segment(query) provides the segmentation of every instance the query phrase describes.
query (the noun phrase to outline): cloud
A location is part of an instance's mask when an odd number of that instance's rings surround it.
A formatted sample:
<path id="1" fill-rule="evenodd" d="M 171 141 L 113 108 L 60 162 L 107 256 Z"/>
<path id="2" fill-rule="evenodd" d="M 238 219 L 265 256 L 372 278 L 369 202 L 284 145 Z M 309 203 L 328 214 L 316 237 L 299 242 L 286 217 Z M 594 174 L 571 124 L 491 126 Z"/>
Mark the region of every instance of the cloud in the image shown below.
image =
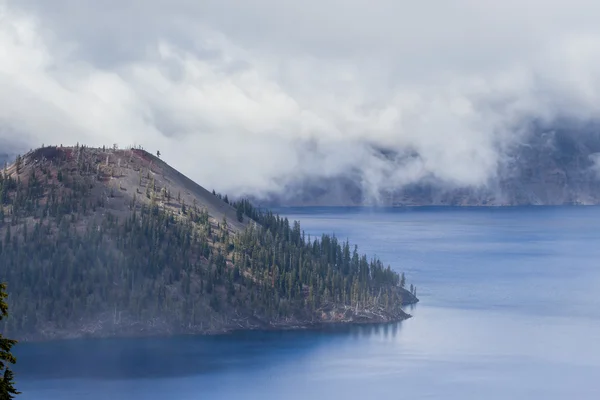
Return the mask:
<path id="1" fill-rule="evenodd" d="M 432 177 L 451 186 L 481 186 L 494 179 L 507 148 L 524 137 L 529 119 L 550 122 L 557 118 L 592 119 L 598 114 L 600 86 L 600 6 L 592 1 L 511 0 L 496 4 L 472 0 L 411 2 L 405 1 L 328 0 L 297 2 L 266 0 L 144 1 L 0 0 L 0 136 L 5 142 L 17 137 L 35 147 L 43 143 L 142 144 L 150 151 L 160 150 L 164 159 L 205 186 L 235 194 L 261 194 L 282 191 L 286 182 L 308 178 L 328 178 L 346 174 L 358 177 L 370 194 Z M 394 156 L 384 156 L 378 149 L 392 150 Z"/>

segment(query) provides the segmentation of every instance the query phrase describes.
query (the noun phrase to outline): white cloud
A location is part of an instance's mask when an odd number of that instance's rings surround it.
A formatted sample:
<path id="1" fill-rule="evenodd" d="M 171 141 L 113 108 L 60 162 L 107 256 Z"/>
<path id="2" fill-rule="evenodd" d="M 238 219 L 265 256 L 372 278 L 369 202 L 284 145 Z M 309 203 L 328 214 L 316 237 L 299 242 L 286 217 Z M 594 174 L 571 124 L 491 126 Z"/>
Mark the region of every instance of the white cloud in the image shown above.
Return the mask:
<path id="1" fill-rule="evenodd" d="M 472 0 L 410 2 L 406 1 L 326 0 L 301 2 L 204 0 L 102 2 L 82 1 L 0 0 L 0 127 L 21 133 L 33 146 L 45 143 L 142 144 L 151 151 L 159 149 L 167 161 L 204 185 L 231 193 L 277 191 L 286 180 L 307 177 L 329 177 L 357 169 L 371 193 L 433 176 L 452 185 L 481 185 L 493 178 L 504 147 L 521 137 L 525 117 L 551 121 L 554 117 L 594 118 L 598 112 L 600 83 L 600 6 L 590 0 L 485 2 Z M 410 161 L 381 157 L 372 146 L 420 154 Z"/>

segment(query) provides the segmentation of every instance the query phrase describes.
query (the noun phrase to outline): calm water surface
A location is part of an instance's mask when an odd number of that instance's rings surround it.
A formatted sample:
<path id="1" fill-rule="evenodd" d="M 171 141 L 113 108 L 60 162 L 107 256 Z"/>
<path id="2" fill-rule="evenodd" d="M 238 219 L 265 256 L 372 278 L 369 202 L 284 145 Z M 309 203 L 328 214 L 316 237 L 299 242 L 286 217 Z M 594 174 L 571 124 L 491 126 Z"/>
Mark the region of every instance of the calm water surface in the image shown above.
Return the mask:
<path id="1" fill-rule="evenodd" d="M 336 208 L 280 209 L 290 219 L 299 219 L 308 234 L 334 233 L 340 238 L 359 244 L 359 250 L 377 255 L 417 285 L 421 303 L 409 310 L 415 317 L 399 324 L 294 332 L 250 332 L 218 337 L 191 337 L 164 339 L 75 341 L 18 345 L 18 383 L 24 400 L 119 399 L 369 399 L 377 397 L 423 399 L 600 399 L 600 208 L 557 208 L 471 209 L 438 209 L 434 208 L 383 210 Z"/>

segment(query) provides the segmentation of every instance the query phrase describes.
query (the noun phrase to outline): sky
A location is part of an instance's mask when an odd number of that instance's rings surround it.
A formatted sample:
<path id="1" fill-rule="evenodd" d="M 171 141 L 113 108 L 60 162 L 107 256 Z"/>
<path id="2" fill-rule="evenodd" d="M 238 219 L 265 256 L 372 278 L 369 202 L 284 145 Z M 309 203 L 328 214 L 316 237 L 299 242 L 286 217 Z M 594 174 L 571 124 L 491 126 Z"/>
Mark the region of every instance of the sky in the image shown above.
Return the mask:
<path id="1" fill-rule="evenodd" d="M 0 0 L 0 146 L 24 150 L 44 144 L 139 145 L 152 152 L 160 150 L 163 159 L 204 186 L 234 195 L 278 193 L 295 180 L 332 177 L 351 173 L 373 192 L 433 177 L 451 186 L 482 186 L 493 180 L 507 148 L 525 139 L 528 119 L 549 122 L 561 117 L 584 121 L 596 118 L 600 105 L 600 2 L 589 0 L 446 0 L 307 0 L 303 1 L 269 0 Z M 391 150 L 395 156 L 383 157 L 377 149 Z"/>

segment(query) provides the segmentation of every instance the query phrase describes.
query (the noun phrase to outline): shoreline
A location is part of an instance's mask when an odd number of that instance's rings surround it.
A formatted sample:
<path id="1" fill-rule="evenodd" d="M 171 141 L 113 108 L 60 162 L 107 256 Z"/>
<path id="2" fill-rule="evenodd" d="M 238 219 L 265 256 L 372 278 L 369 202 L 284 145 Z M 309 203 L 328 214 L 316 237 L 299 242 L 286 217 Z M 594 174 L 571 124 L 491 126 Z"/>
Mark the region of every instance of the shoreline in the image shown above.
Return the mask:
<path id="1" fill-rule="evenodd" d="M 222 336 L 245 332 L 265 331 L 264 332 L 316 330 L 330 328 L 340 328 L 356 326 L 381 326 L 400 322 L 410 319 L 412 315 L 402 310 L 393 314 L 373 316 L 369 317 L 364 314 L 355 314 L 343 319 L 330 318 L 321 320 L 303 320 L 289 319 L 285 321 L 264 321 L 257 318 L 251 323 L 247 317 L 245 324 L 240 321 L 231 321 L 219 327 L 204 328 L 203 325 L 184 328 L 173 328 L 164 322 L 158 329 L 148 329 L 147 325 L 139 321 L 127 326 L 120 326 L 121 330 L 109 329 L 101 329 L 92 332 L 75 329 L 71 331 L 54 332 L 49 334 L 29 334 L 19 338 L 18 342 L 23 344 L 27 343 L 31 344 L 85 340 L 130 339 L 153 338 L 169 338 L 179 336 Z M 419 300 L 402 306 L 415 305 Z"/>
<path id="2" fill-rule="evenodd" d="M 383 321 L 374 321 L 318 322 L 286 326 L 259 326 L 239 328 L 225 328 L 218 330 L 209 330 L 198 332 L 148 333 L 139 333 L 107 335 L 82 335 L 47 338 L 23 339 L 18 340 L 17 346 L 20 344 L 44 344 L 75 341 L 86 340 L 96 341 L 109 340 L 161 339 L 167 339 L 177 337 L 208 337 L 225 336 L 253 332 L 283 332 L 306 331 L 318 331 L 328 329 L 339 329 L 363 326 L 368 326 L 381 327 L 402 322 L 413 317 L 409 313 L 408 316 L 402 319 Z"/>

